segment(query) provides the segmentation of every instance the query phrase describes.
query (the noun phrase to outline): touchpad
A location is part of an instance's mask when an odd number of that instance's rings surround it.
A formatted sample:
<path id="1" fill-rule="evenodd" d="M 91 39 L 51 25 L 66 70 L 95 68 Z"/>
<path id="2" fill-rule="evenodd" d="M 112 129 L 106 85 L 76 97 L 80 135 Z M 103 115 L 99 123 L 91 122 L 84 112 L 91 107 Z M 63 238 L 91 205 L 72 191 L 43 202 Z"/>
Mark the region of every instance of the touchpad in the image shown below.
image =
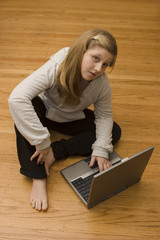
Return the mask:
<path id="1" fill-rule="evenodd" d="M 81 176 L 82 175 L 86 174 L 86 173 L 91 171 L 91 169 L 88 165 L 83 159 L 82 161 L 78 162 L 63 170 L 63 174 L 67 179 L 71 181 L 72 180 Z"/>

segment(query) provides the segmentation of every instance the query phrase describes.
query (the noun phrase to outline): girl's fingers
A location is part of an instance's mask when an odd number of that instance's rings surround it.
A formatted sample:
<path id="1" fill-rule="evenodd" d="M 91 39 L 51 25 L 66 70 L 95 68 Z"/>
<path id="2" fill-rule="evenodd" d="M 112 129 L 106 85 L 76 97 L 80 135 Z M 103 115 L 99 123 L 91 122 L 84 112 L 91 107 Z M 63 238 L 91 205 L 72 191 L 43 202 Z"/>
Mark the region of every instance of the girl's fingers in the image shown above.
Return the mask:
<path id="1" fill-rule="evenodd" d="M 104 163 L 104 169 L 105 171 L 108 167 L 107 163 Z"/>
<path id="2" fill-rule="evenodd" d="M 38 157 L 37 162 L 37 164 L 43 164 L 44 160 L 42 159 L 44 159 L 44 155 L 37 151 L 31 156 L 30 160 L 32 161 L 34 158 Z"/>
<path id="3" fill-rule="evenodd" d="M 96 159 L 93 155 L 92 157 L 89 165 L 91 168 L 93 166 Z"/>
<path id="4" fill-rule="evenodd" d="M 47 176 L 49 176 L 49 167 L 45 165 L 45 168 Z"/>
<path id="5" fill-rule="evenodd" d="M 104 167 L 102 163 L 100 162 L 98 162 L 98 164 L 100 172 L 102 172 L 104 169 Z"/>
<path id="6" fill-rule="evenodd" d="M 43 162 L 43 155 L 40 154 L 37 161 L 37 164 L 43 164 L 44 160 Z"/>
<path id="7" fill-rule="evenodd" d="M 100 172 L 102 172 L 102 171 L 107 169 L 108 168 L 112 166 L 112 165 L 109 160 L 99 157 L 100 158 L 97 157 L 96 159 L 96 156 L 92 156 L 89 166 L 90 167 L 92 167 L 94 165 L 95 161 L 97 161 Z"/>
<path id="8" fill-rule="evenodd" d="M 30 159 L 31 161 L 40 154 L 36 151 L 31 157 Z"/>
<path id="9" fill-rule="evenodd" d="M 111 161 L 108 161 L 104 163 L 104 170 L 105 170 L 112 166 L 113 165 L 109 162 Z"/>

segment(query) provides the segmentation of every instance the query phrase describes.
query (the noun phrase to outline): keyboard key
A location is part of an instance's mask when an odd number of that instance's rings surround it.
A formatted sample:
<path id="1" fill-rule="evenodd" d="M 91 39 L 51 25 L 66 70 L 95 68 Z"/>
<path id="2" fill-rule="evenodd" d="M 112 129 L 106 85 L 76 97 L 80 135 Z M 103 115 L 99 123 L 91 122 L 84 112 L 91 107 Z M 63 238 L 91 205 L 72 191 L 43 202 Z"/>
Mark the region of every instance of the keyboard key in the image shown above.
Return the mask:
<path id="1" fill-rule="evenodd" d="M 96 172 L 85 178 L 84 179 L 81 177 L 71 182 L 76 189 L 85 200 L 87 201 L 89 196 L 90 188 L 93 176 L 98 173 Z"/>

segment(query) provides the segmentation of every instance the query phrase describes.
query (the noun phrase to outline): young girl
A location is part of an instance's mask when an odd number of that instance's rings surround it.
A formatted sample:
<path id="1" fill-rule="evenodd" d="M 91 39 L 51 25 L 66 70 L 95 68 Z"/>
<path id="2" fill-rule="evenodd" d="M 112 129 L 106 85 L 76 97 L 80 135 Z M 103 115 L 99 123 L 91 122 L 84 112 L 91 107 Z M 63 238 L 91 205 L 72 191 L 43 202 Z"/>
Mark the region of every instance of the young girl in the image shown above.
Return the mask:
<path id="1" fill-rule="evenodd" d="M 12 92 L 9 99 L 9 106 L 15 125 L 18 155 L 21 167 L 20 172 L 33 180 L 30 202 L 31 206 L 38 210 L 47 210 L 48 204 L 46 186 L 46 181 L 51 165 L 57 160 L 64 159 L 70 156 L 84 156 L 91 155 L 91 159 L 90 166 L 92 166 L 96 160 L 101 172 L 111 166 L 109 159 L 109 153 L 113 151 L 113 145 L 120 139 L 121 133 L 121 128 L 112 119 L 112 106 L 111 99 L 112 95 L 109 81 L 105 73 L 107 67 L 113 68 L 116 60 L 117 52 L 117 46 L 114 37 L 106 31 L 99 29 L 94 29 L 83 33 L 76 41 L 71 48 L 64 48 L 55 54 L 41 67 L 20 83 Z M 66 140 L 62 140 L 51 143 L 49 131 L 50 129 L 73 136 Z M 94 105 L 94 112 L 87 108 L 92 104 Z"/>

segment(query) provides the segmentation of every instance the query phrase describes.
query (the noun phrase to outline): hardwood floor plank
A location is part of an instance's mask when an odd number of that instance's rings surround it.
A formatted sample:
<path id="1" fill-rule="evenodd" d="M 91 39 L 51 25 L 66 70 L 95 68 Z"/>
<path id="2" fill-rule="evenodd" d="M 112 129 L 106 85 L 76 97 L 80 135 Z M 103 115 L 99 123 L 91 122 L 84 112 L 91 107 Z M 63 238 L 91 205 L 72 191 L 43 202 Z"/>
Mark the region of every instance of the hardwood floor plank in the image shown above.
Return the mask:
<path id="1" fill-rule="evenodd" d="M 35 0 L 31 1 L 25 0 L 0 0 L 0 97 L 1 101 L 0 110 L 0 227 L 0 240 L 36 240 L 40 239 L 69 240 L 141 240 L 160 239 L 160 173 L 160 110 L 160 28 L 160 19 L 159 15 L 160 5 L 160 0 L 111 0 L 87 0 L 67 0 L 45 0 Z M 32 182 L 19 173 L 14 127 L 8 107 L 8 97 L 15 86 L 49 59 L 51 55 L 63 47 L 70 46 L 77 37 L 84 31 L 91 28 L 103 28 L 109 31 L 116 37 L 118 45 L 118 57 L 115 67 L 112 72 L 108 73 L 113 93 L 113 112 L 114 120 L 118 122 L 122 129 L 122 138 L 115 146 L 115 150 L 123 157 L 130 156 L 154 144 L 155 149 L 142 178 L 140 182 L 110 199 L 101 203 L 89 210 L 84 205 L 60 174 L 60 170 L 81 159 L 81 157 L 71 157 L 66 160 L 56 162 L 52 168 L 48 183 L 49 209 L 45 212 L 34 211 L 29 205 L 30 193 Z M 70 137 L 51 131 L 52 141 Z"/>

